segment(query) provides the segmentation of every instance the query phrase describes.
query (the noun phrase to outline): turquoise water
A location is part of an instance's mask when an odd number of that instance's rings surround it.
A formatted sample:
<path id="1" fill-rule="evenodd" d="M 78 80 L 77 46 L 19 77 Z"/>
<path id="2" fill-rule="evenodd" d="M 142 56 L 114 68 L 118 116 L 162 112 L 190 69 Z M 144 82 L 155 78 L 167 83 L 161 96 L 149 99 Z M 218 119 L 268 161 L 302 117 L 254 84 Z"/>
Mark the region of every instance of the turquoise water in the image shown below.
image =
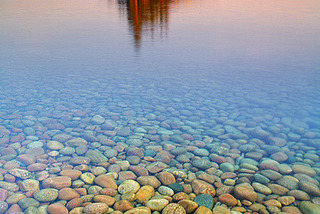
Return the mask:
<path id="1" fill-rule="evenodd" d="M 38 162 L 44 162 L 51 175 L 58 175 L 48 169 L 56 167 L 55 162 L 61 163 L 60 170 L 70 165 L 68 161 L 76 156 L 91 156 L 80 152 L 64 153 L 56 149 L 50 149 L 45 145 L 52 140 L 60 141 L 65 146 L 78 147 L 66 142 L 73 138 L 81 138 L 87 141 L 86 147 L 104 155 L 98 160 L 92 161 L 90 167 L 95 166 L 99 161 L 124 160 L 129 156 L 126 152 L 130 147 L 156 152 L 178 148 L 187 148 L 185 155 L 190 161 L 172 158 L 170 167 L 185 170 L 186 174 L 203 170 L 191 161 L 201 158 L 215 162 L 214 157 L 221 156 L 234 165 L 237 175 L 242 155 L 252 164 L 257 165 L 271 159 L 291 167 L 296 163 L 309 166 L 317 172 L 313 179 L 319 181 L 320 165 L 319 161 L 320 135 L 320 40 L 320 3 L 314 0 L 274 1 L 217 1 L 207 0 L 151 1 L 134 6 L 134 1 L 45 1 L 31 0 L 27 2 L 3 0 L 0 4 L 0 119 L 1 173 L 5 176 L 19 155 L 39 152 Z M 193 146 L 203 148 L 213 156 L 196 153 Z M 280 160 L 271 155 L 277 151 L 288 157 Z M 113 141 L 116 145 L 108 145 L 102 140 L 101 135 Z M 228 149 L 227 153 L 215 151 L 216 146 Z M 105 153 L 109 149 L 118 150 L 115 156 Z M 25 169 L 28 165 L 20 162 L 18 168 Z M 19 184 L 21 178 L 17 175 L 13 183 Z M 313 199 L 319 196 L 308 193 Z M 119 147 L 127 148 L 123 153 Z M 244 149 L 243 144 L 252 146 Z M 92 119 L 98 115 L 99 121 Z M 35 147 L 31 142 L 39 142 Z M 3 181 L 11 181 L 4 176 Z M 62 134 L 66 139 L 59 138 Z"/>

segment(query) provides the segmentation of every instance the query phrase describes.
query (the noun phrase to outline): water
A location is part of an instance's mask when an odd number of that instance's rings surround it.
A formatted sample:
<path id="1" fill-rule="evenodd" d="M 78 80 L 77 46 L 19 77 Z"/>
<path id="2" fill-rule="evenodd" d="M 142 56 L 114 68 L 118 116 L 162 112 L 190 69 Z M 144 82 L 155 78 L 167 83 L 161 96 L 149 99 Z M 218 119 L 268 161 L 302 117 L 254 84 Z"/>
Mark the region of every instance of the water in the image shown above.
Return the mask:
<path id="1" fill-rule="evenodd" d="M 123 152 L 121 148 L 136 146 L 143 150 L 170 150 L 176 147 L 188 148 L 188 152 L 184 154 L 190 161 L 171 160 L 171 167 L 182 169 L 187 173 L 204 170 L 192 165 L 192 160 L 203 157 L 193 150 L 195 146 L 213 153 L 202 158 L 216 162 L 215 156 L 220 156 L 235 165 L 236 171 L 240 178 L 241 173 L 237 168 L 242 156 L 261 164 L 267 158 L 278 159 L 271 154 L 278 151 L 288 156 L 286 160 L 277 160 L 291 167 L 297 163 L 310 166 L 319 174 L 320 104 L 320 59 L 320 24 L 320 4 L 317 0 L 254 1 L 170 0 L 128 1 L 73 1 L 47 1 L 31 0 L 27 2 L 2 0 L 0 4 L 1 17 L 0 26 L 0 117 L 1 173 L 5 176 L 12 167 L 24 169 L 29 165 L 20 161 L 19 154 L 39 152 L 37 162 L 46 164 L 49 174 L 58 175 L 52 168 L 57 167 L 62 170 L 70 167 L 69 160 L 76 156 L 91 156 L 87 153 L 57 154 L 46 146 L 48 141 L 55 140 L 74 148 L 78 146 L 66 142 L 70 138 L 84 138 L 89 143 L 85 147 L 104 154 L 103 162 L 107 156 L 111 165 L 117 159 L 127 159 L 129 152 Z M 12 172 L 16 178 L 13 182 L 8 176 L 1 180 L 18 183 L 22 179 Z M 145 166 L 151 164 L 142 155 L 140 165 Z M 228 150 L 227 154 L 213 150 L 217 146 Z M 119 153 L 113 156 L 104 152 L 112 148 Z M 40 141 L 44 144 L 35 149 L 31 143 Z M 104 142 L 104 136 L 116 143 L 111 145 Z M 91 119 L 97 115 L 102 117 L 101 123 Z M 312 175 L 313 180 L 320 181 L 318 176 Z M 129 139 L 139 139 L 131 145 Z M 95 160 L 89 166 L 95 166 L 99 161 Z M 248 143 L 254 149 L 244 148 Z M 315 195 L 308 193 L 314 201 Z M 156 156 L 154 160 L 163 160 Z M 213 166 L 219 169 L 219 163 Z M 61 139 L 61 134 L 68 139 Z M 34 177 L 37 170 L 32 172 Z"/>

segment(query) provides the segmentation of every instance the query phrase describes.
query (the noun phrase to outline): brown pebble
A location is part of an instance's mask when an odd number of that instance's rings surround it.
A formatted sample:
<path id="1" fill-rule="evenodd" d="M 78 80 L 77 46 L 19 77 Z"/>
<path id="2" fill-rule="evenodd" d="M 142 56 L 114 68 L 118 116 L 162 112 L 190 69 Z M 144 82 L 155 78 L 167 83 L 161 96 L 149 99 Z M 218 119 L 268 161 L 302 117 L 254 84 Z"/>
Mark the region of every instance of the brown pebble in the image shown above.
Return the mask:
<path id="1" fill-rule="evenodd" d="M 28 171 L 32 172 L 45 170 L 48 166 L 46 164 L 40 163 L 32 163 L 34 164 L 30 164 L 27 168 Z"/>
<path id="2" fill-rule="evenodd" d="M 75 198 L 79 198 L 80 196 L 80 194 L 75 190 L 71 188 L 64 188 L 60 190 L 59 189 L 58 197 L 60 200 L 64 200 L 68 201 Z"/>
<path id="3" fill-rule="evenodd" d="M 98 202 L 108 204 L 106 205 L 111 206 L 115 203 L 116 199 L 110 196 L 104 195 L 95 195 L 93 200 L 95 201 L 93 202 Z"/>
<path id="4" fill-rule="evenodd" d="M 44 188 L 50 188 L 61 189 L 66 188 L 71 186 L 71 178 L 70 178 L 66 176 L 58 176 L 56 177 L 52 177 L 45 179 L 42 183 L 42 184 Z"/>
<path id="5" fill-rule="evenodd" d="M 7 211 L 6 210 L 5 214 L 9 214 L 17 212 L 18 214 L 18 212 L 22 212 L 22 211 L 21 207 L 17 204 L 12 204 L 14 205 L 11 205 Z"/>
<path id="6" fill-rule="evenodd" d="M 121 201 L 117 201 L 114 205 L 113 208 L 116 210 L 122 211 L 123 212 L 134 208 L 133 204 L 127 200 L 119 200 Z"/>
<path id="7" fill-rule="evenodd" d="M 83 173 L 79 170 L 69 169 L 64 170 L 60 171 L 59 175 L 60 174 L 62 176 L 66 176 L 71 178 L 71 180 L 77 180 L 80 176 Z"/>
<path id="8" fill-rule="evenodd" d="M 161 184 L 159 180 L 156 177 L 152 176 L 141 176 L 137 178 L 137 182 L 141 185 L 144 186 L 148 185 L 154 187 L 154 188 L 158 188 Z"/>
<path id="9" fill-rule="evenodd" d="M 4 189 L 0 189 L 0 201 L 5 201 L 7 199 L 8 195 L 8 191 Z"/>
<path id="10" fill-rule="evenodd" d="M 15 183 L 16 178 L 14 178 L 16 177 L 10 174 L 5 174 L 4 176 L 4 180 L 11 183 Z"/>
<path id="11" fill-rule="evenodd" d="M 104 188 L 108 188 L 117 189 L 117 185 L 115 180 L 111 177 L 105 174 L 104 174 L 97 176 L 95 179 L 95 183 L 100 186 Z"/>
<path id="12" fill-rule="evenodd" d="M 50 205 L 49 205 L 47 209 L 48 213 L 51 214 L 68 214 L 68 210 L 65 206 L 60 203 L 55 203 Z"/>
<path id="13" fill-rule="evenodd" d="M 228 206 L 236 206 L 238 202 L 236 198 L 231 195 L 231 194 L 226 193 L 219 196 L 219 201 L 222 203 L 227 205 Z"/>
<path id="14" fill-rule="evenodd" d="M 74 208 L 82 206 L 83 202 L 84 201 L 80 198 L 75 198 L 71 200 L 66 204 L 67 209 L 70 210 L 74 209 Z"/>
<path id="15" fill-rule="evenodd" d="M 114 196 L 118 195 L 117 194 L 117 190 L 110 188 L 104 188 L 100 190 L 99 193 L 103 195 Z"/>
<path id="16" fill-rule="evenodd" d="M 85 195 L 87 195 L 87 189 L 85 188 L 75 188 L 74 190 L 82 196 Z"/>
<path id="17" fill-rule="evenodd" d="M 156 176 L 160 181 L 162 184 L 163 185 L 168 186 L 169 184 L 176 183 L 176 180 L 173 174 L 169 172 L 161 172 L 156 175 Z"/>

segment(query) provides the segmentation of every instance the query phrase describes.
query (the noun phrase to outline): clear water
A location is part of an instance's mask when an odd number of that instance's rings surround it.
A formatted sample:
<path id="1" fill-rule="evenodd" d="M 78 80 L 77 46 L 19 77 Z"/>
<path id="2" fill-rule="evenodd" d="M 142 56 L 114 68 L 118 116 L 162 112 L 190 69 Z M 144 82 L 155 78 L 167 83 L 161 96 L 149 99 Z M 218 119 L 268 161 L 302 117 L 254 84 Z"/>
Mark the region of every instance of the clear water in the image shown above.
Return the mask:
<path id="1" fill-rule="evenodd" d="M 47 139 L 48 131 L 38 127 L 47 126 L 47 121 L 65 126 L 57 133 L 70 133 L 74 136 L 80 136 L 90 129 L 96 136 L 100 130 L 93 128 L 90 119 L 95 115 L 101 115 L 115 124 L 118 129 L 125 127 L 144 127 L 147 131 L 168 129 L 177 134 L 189 133 L 198 141 L 212 136 L 216 142 L 222 141 L 214 131 L 223 130 L 221 134 L 232 133 L 249 133 L 249 129 L 261 128 L 274 136 L 284 138 L 289 142 L 310 144 L 303 135 L 312 131 L 314 140 L 320 138 L 320 2 L 316 0 L 287 0 L 279 1 L 247 0 L 243 1 L 187 0 L 140 1 L 138 6 L 132 1 L 98 0 L 31 0 L 27 1 L 1 0 L 0 8 L 0 125 L 12 131 L 8 137 L 27 134 L 13 128 L 24 129 L 31 126 L 36 130 L 35 136 L 41 139 Z M 299 135 L 301 140 L 296 140 L 290 133 Z M 35 121 L 31 125 L 24 120 Z M 126 141 L 122 136 L 117 141 Z M 4 149 L 9 144 L 1 144 Z"/>

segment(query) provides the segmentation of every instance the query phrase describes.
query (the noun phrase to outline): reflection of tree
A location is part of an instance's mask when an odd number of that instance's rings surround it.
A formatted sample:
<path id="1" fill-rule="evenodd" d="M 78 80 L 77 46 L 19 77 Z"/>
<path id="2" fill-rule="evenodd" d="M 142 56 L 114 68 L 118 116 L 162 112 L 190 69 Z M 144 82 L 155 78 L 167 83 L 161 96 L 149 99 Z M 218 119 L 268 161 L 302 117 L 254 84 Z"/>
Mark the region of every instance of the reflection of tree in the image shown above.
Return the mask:
<path id="1" fill-rule="evenodd" d="M 156 30 L 160 30 L 160 37 L 162 37 L 164 32 L 165 34 L 168 30 L 168 25 L 169 13 L 170 5 L 177 1 L 173 0 L 117 0 L 120 6 L 120 10 L 124 11 L 123 10 L 125 5 L 126 6 L 129 23 L 131 32 L 133 33 L 135 44 L 137 51 L 140 49 L 142 40 L 142 35 L 146 33 L 151 33 L 151 37 L 153 37 Z"/>

